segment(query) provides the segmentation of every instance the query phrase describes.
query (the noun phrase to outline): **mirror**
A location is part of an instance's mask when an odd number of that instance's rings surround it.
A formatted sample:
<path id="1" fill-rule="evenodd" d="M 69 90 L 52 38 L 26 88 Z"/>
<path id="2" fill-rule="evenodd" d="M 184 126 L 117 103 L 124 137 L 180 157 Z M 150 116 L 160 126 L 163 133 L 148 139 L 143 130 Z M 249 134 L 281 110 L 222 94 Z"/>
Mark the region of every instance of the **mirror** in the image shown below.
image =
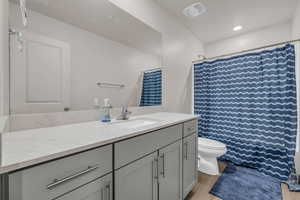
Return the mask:
<path id="1" fill-rule="evenodd" d="M 27 114 L 72 111 L 95 109 L 101 107 L 105 98 L 109 98 L 113 107 L 119 107 L 123 105 L 136 106 L 156 106 L 162 103 L 162 66 L 161 49 L 162 39 L 160 33 L 137 19 L 107 0 L 27 0 L 25 9 L 26 13 L 20 12 L 19 0 L 10 0 L 10 62 L 10 114 Z M 24 27 L 24 18 L 27 14 L 26 22 L 28 26 Z"/>

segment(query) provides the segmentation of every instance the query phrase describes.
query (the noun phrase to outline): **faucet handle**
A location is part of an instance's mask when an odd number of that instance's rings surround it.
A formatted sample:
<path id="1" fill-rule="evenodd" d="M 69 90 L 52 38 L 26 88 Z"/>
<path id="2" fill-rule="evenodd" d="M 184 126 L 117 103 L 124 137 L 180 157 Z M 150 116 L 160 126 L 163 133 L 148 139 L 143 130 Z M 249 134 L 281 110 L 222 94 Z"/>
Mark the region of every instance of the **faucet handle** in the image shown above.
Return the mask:
<path id="1" fill-rule="evenodd" d="M 128 107 L 126 106 L 122 106 L 122 110 L 121 114 L 117 119 L 127 120 L 129 118 L 128 115 L 130 115 L 132 112 L 128 110 Z"/>
<path id="2" fill-rule="evenodd" d="M 131 114 L 132 112 L 128 110 L 128 106 L 123 106 L 122 110 L 124 110 L 122 112 L 126 114 Z"/>

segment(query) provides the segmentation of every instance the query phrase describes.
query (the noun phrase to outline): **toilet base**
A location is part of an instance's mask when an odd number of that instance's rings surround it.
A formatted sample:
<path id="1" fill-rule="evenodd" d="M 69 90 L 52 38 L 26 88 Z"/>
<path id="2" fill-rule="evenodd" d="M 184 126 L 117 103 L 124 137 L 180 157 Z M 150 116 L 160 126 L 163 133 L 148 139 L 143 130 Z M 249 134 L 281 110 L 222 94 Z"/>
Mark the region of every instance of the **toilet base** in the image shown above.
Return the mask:
<path id="1" fill-rule="evenodd" d="M 219 172 L 219 168 L 217 158 L 208 158 L 198 157 L 198 171 L 202 172 L 206 174 L 213 175 L 217 175 L 221 174 Z"/>

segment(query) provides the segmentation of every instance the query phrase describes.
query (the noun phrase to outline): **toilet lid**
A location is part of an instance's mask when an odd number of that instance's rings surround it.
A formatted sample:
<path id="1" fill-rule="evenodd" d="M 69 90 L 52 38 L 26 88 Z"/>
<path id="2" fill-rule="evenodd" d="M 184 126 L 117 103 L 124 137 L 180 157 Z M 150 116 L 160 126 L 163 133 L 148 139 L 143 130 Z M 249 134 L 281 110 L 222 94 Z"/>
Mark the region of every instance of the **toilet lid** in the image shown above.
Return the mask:
<path id="1" fill-rule="evenodd" d="M 210 139 L 204 138 L 198 138 L 198 143 L 199 147 L 207 148 L 209 149 L 222 150 L 226 148 L 226 145 L 218 141 Z"/>

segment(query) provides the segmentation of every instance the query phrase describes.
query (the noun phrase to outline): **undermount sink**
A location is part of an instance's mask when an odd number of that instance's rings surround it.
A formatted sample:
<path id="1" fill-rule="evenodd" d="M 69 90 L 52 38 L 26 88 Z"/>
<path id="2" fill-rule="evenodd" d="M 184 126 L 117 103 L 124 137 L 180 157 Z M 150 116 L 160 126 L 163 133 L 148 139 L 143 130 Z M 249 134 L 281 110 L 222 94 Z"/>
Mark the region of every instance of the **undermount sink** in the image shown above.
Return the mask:
<path id="1" fill-rule="evenodd" d="M 140 128 L 146 126 L 152 125 L 158 123 L 159 121 L 151 119 L 144 118 L 140 118 L 138 119 L 134 119 L 123 121 L 115 121 L 110 123 L 110 125 L 114 125 L 114 126 L 123 128 L 132 129 Z"/>

